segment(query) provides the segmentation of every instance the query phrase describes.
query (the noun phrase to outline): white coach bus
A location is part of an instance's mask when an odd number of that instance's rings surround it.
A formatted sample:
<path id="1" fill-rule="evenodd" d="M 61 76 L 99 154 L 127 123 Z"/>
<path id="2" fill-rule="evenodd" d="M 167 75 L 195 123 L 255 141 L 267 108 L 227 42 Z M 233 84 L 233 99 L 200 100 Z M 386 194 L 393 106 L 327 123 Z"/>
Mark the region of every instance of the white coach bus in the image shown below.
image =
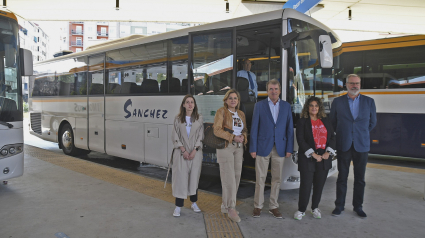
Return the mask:
<path id="1" fill-rule="evenodd" d="M 23 121 L 22 88 L 22 76 L 28 75 L 32 75 L 32 55 L 30 51 L 19 48 L 19 36 L 18 34 L 19 28 L 16 16 L 12 13 L 5 11 L 0 11 L 0 107 L 0 180 L 7 185 L 7 180 L 22 175 L 24 170 Z"/>
<path id="2" fill-rule="evenodd" d="M 323 89 L 315 88 L 316 84 L 333 77 L 332 62 L 338 59 L 332 57 L 332 51 L 342 44 L 331 30 L 319 22 L 292 9 L 286 9 L 213 23 L 147 37 L 135 36 L 99 45 L 85 51 L 64 56 L 34 65 L 34 76 L 30 78 L 30 99 L 31 133 L 43 139 L 59 143 L 65 154 L 73 155 L 93 151 L 166 167 L 172 152 L 171 136 L 173 121 L 185 94 L 194 94 L 205 122 L 213 122 L 215 111 L 223 105 L 222 100 L 227 89 L 236 88 L 241 94 L 242 104 L 247 116 L 247 123 L 250 127 L 253 109 L 256 99 L 249 92 L 247 79 L 236 77 L 242 58 L 249 58 L 254 64 L 251 71 L 255 73 L 259 89 L 259 101 L 266 96 L 265 83 L 274 77 L 282 83 L 282 99 L 293 104 L 295 124 L 306 95 L 311 95 Z M 294 158 L 285 159 L 283 182 L 281 189 L 299 188 L 299 173 L 296 168 L 296 152 Z M 217 167 L 215 150 L 204 147 L 204 163 Z M 251 174 L 255 161 L 245 152 L 244 170 L 242 176 Z M 304 84 L 303 77 L 310 77 L 310 88 L 300 91 L 289 85 Z M 331 173 L 335 172 L 336 160 L 334 166 Z"/>

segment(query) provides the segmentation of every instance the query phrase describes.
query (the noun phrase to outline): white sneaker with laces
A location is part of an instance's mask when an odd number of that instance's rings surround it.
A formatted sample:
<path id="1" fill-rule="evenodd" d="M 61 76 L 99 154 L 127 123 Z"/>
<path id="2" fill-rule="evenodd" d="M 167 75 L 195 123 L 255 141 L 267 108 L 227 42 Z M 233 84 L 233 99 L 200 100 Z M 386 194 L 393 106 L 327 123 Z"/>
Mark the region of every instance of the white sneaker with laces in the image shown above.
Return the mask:
<path id="1" fill-rule="evenodd" d="M 305 216 L 305 212 L 303 212 L 297 211 L 296 213 L 295 211 L 294 218 L 294 219 L 298 220 L 302 220 L 302 217 Z"/>
<path id="2" fill-rule="evenodd" d="M 176 207 L 173 213 L 173 216 L 176 217 L 180 217 L 180 213 L 181 209 L 180 207 Z"/>
<path id="3" fill-rule="evenodd" d="M 316 208 L 310 212 L 312 213 L 314 218 L 319 219 L 321 218 L 321 211 L 317 208 Z"/>
<path id="4" fill-rule="evenodd" d="M 192 203 L 191 207 L 194 212 L 201 212 L 201 211 L 197 205 L 196 202 L 194 203 Z"/>

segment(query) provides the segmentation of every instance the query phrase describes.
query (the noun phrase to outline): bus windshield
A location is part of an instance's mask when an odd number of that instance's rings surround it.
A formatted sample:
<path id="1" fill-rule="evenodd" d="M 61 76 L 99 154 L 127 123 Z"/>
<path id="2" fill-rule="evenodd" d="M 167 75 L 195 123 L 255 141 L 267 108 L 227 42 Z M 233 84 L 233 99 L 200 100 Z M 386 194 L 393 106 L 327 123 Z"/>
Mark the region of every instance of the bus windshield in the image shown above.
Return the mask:
<path id="1" fill-rule="evenodd" d="M 18 70 L 19 65 L 18 56 L 19 49 L 18 48 L 18 28 L 17 23 L 11 19 L 0 16 L 2 18 L 0 22 L 0 58 L 1 56 L 0 65 L 0 121 L 5 122 L 22 121 L 22 98 L 20 74 Z"/>
<path id="2" fill-rule="evenodd" d="M 293 42 L 288 50 L 288 81 L 289 87 L 288 100 L 291 104 L 294 115 L 294 122 L 296 122 L 308 97 L 313 96 L 321 98 L 324 104 L 326 113 L 329 113 L 330 107 L 330 103 L 329 99 L 332 98 L 335 86 L 334 79 L 334 68 L 327 69 L 323 69 L 320 67 L 319 58 L 314 40 L 311 37 L 298 40 Z M 319 28 L 311 24 L 298 20 L 290 19 L 288 29 L 300 32 L 318 29 Z"/>

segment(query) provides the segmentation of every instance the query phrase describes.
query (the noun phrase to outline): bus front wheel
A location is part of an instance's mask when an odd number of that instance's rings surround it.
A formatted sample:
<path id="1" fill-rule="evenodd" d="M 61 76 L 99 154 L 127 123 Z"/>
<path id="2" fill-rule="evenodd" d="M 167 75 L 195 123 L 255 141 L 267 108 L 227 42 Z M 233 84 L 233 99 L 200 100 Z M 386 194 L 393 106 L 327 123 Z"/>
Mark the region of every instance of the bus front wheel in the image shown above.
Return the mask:
<path id="1" fill-rule="evenodd" d="M 69 124 L 65 124 L 62 129 L 61 132 L 61 141 L 62 147 L 61 145 L 63 152 L 67 155 L 77 155 L 79 150 L 75 147 L 74 142 L 74 137 L 72 129 L 70 125 Z"/>

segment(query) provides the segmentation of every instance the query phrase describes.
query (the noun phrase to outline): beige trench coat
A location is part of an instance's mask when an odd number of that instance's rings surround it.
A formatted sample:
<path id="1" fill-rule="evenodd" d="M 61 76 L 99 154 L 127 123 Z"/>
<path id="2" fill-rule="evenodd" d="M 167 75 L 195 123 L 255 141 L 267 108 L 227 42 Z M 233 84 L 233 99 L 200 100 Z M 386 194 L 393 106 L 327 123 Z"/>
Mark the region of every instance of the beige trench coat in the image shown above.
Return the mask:
<path id="1" fill-rule="evenodd" d="M 180 122 L 177 116 L 174 121 L 174 126 L 172 134 L 172 138 L 174 149 L 172 165 L 172 192 L 174 197 L 183 199 L 187 199 L 187 196 L 195 195 L 197 190 L 201 171 L 203 157 L 202 146 L 202 142 L 204 134 L 203 127 L 203 119 L 201 114 L 198 120 L 192 123 L 189 139 L 186 130 L 186 124 Z M 180 146 L 183 146 L 190 153 L 196 147 L 200 147 L 193 160 L 185 160 L 181 153 Z"/>

